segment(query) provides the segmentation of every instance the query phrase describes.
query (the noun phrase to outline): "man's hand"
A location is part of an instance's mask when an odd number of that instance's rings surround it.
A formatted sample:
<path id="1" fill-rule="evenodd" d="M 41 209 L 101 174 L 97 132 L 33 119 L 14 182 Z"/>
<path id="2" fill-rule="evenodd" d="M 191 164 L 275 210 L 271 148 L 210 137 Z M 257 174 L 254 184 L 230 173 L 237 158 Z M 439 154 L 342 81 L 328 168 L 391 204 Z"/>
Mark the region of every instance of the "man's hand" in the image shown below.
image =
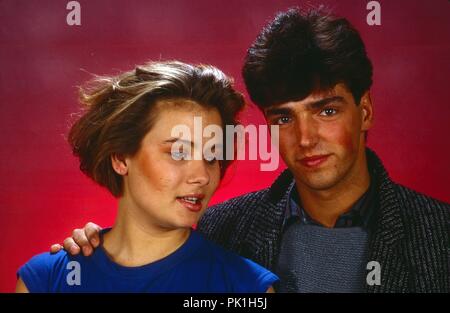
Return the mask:
<path id="1" fill-rule="evenodd" d="M 71 237 L 65 238 L 63 245 L 57 244 L 52 245 L 50 251 L 52 253 L 57 253 L 63 248 L 72 255 L 76 255 L 80 253 L 81 248 L 83 255 L 88 256 L 92 254 L 94 249 L 97 248 L 100 243 L 100 238 L 99 233 L 102 228 L 94 223 L 88 222 L 83 229 L 74 229 Z"/>

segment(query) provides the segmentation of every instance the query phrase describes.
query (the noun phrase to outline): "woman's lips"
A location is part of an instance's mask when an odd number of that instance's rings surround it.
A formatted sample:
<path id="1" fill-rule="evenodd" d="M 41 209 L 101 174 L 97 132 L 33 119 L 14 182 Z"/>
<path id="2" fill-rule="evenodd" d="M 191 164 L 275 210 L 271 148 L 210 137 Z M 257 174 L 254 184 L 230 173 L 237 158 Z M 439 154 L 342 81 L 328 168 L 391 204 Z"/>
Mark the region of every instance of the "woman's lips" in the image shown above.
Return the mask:
<path id="1" fill-rule="evenodd" d="M 312 168 L 320 166 L 323 163 L 327 160 L 330 155 L 318 155 L 316 156 L 306 157 L 300 160 L 300 161 L 304 166 Z"/>
<path id="2" fill-rule="evenodd" d="M 197 195 L 193 196 L 189 195 L 191 196 L 185 196 L 190 198 L 194 197 L 198 200 L 194 203 L 183 198 L 186 198 L 184 197 L 177 197 L 177 201 L 184 206 L 184 207 L 193 212 L 197 212 L 201 211 L 202 207 L 202 200 L 204 197 L 204 195 Z"/>

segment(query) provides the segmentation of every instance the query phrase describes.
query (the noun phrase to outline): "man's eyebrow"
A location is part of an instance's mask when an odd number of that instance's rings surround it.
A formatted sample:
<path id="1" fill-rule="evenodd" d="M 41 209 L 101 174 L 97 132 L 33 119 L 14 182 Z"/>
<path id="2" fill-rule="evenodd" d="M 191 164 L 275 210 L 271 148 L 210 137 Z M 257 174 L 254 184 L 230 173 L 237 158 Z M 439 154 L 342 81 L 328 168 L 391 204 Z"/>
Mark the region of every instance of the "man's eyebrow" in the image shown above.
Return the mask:
<path id="1" fill-rule="evenodd" d="M 319 100 L 308 104 L 308 107 L 314 109 L 320 109 L 332 102 L 344 102 L 344 98 L 341 96 L 332 96 L 334 97 L 330 97 Z"/>
<path id="2" fill-rule="evenodd" d="M 266 110 L 265 114 L 268 115 L 285 115 L 289 114 L 293 111 L 291 108 L 285 107 L 287 108 L 281 107 L 274 107 Z"/>
<path id="3" fill-rule="evenodd" d="M 323 107 L 332 102 L 344 102 L 344 98 L 341 96 L 331 96 L 333 97 L 324 98 L 311 103 L 307 104 L 308 109 L 319 109 Z M 265 113 L 265 115 L 288 115 L 292 113 L 293 109 L 289 107 L 271 107 L 273 108 L 268 108 Z"/>

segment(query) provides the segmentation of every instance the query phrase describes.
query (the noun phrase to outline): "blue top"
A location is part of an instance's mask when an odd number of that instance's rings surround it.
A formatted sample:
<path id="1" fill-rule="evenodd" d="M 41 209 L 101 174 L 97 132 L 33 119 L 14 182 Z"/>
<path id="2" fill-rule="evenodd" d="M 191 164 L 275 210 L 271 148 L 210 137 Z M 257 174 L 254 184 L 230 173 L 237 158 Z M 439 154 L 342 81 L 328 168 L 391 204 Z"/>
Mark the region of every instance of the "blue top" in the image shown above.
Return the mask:
<path id="1" fill-rule="evenodd" d="M 207 240 L 199 233 L 192 231 L 187 241 L 177 250 L 161 260 L 139 267 L 124 267 L 110 260 L 102 246 L 96 249 L 92 256 L 86 257 L 82 255 L 72 256 L 65 251 L 61 251 L 55 254 L 45 253 L 37 255 L 19 269 L 17 275 L 21 277 L 30 292 L 176 292 L 264 292 L 279 279 L 273 273 L 253 262 L 228 251 Z"/>

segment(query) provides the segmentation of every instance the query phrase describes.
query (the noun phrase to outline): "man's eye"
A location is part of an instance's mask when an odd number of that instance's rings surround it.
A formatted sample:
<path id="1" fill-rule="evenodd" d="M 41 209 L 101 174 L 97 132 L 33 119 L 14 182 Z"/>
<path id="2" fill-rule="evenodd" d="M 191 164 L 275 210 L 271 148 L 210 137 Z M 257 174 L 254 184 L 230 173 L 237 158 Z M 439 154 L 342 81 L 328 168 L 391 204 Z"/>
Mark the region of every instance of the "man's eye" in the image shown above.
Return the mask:
<path id="1" fill-rule="evenodd" d="M 320 113 L 320 115 L 325 116 L 332 116 L 336 114 L 337 112 L 337 110 L 332 108 L 327 108 L 323 110 Z"/>
<path id="2" fill-rule="evenodd" d="M 286 116 L 282 116 L 284 117 L 281 117 L 277 119 L 276 120 L 276 124 L 281 125 L 285 124 L 290 122 L 292 120 L 288 117 Z"/>

